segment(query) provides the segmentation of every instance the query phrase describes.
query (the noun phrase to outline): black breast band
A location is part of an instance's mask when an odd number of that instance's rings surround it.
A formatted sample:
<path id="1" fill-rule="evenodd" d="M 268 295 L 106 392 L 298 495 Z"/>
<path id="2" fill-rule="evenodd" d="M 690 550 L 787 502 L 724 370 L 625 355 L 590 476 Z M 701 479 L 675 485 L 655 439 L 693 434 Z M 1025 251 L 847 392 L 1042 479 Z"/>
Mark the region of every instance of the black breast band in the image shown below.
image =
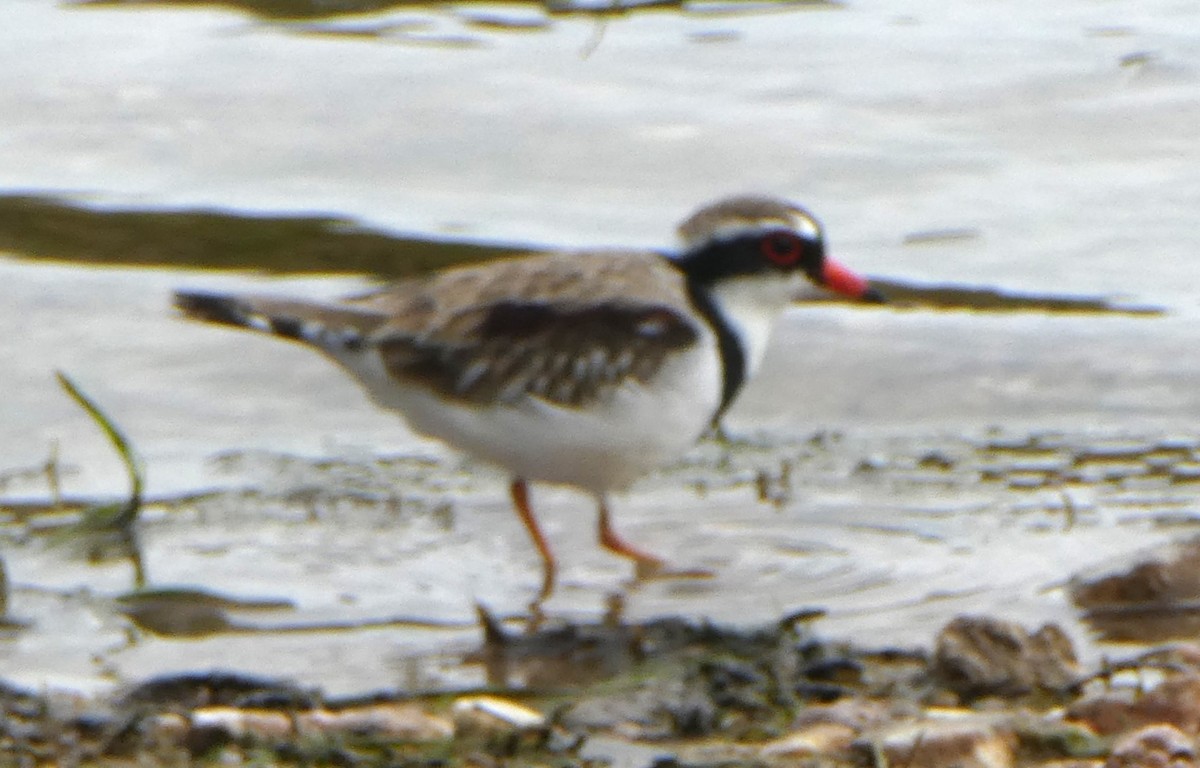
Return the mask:
<path id="1" fill-rule="evenodd" d="M 720 310 L 710 290 L 707 286 L 687 275 L 687 288 L 692 305 L 702 316 L 712 329 L 716 337 L 722 371 L 722 392 L 720 402 L 712 417 L 712 424 L 717 427 L 720 420 L 739 392 L 745 382 L 746 374 L 746 353 L 741 339 Z"/>

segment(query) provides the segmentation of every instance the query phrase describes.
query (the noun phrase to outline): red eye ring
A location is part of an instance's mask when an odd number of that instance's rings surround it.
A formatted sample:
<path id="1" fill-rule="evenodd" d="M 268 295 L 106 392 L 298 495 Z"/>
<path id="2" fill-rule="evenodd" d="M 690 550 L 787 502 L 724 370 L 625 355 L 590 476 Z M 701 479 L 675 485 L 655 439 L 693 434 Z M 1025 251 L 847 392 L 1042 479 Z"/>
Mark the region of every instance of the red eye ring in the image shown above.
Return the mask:
<path id="1" fill-rule="evenodd" d="M 780 267 L 793 267 L 799 262 L 803 253 L 803 245 L 798 236 L 793 233 L 784 231 L 777 231 L 765 235 L 760 241 L 760 249 L 763 255 L 771 262 Z"/>

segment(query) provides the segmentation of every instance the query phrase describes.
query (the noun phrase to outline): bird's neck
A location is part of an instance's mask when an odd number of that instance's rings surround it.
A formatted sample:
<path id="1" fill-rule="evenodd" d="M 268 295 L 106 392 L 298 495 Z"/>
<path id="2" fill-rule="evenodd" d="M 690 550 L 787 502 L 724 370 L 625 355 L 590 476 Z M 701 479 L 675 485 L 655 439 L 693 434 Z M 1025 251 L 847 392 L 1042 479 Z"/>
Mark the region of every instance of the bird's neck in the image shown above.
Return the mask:
<path id="1" fill-rule="evenodd" d="M 712 417 L 714 428 L 734 400 L 745 382 L 747 365 L 747 351 L 738 330 L 728 319 L 708 285 L 689 278 L 686 282 L 690 299 L 693 307 L 710 327 L 716 339 L 722 372 L 722 390 L 721 399 Z"/>
<path id="2" fill-rule="evenodd" d="M 771 333 L 777 321 L 790 302 L 790 286 L 776 276 L 747 276 L 719 281 L 707 287 L 717 310 L 736 337 L 743 352 L 746 380 L 756 374 L 766 353 Z"/>
<path id="3" fill-rule="evenodd" d="M 703 253 L 691 253 L 670 260 L 684 274 L 693 306 L 711 326 L 717 339 L 723 371 L 722 400 L 714 416 L 715 424 L 733 402 L 747 380 L 756 373 L 764 357 L 774 325 L 791 301 L 791 295 L 798 287 L 776 275 L 762 274 L 721 274 Z"/>

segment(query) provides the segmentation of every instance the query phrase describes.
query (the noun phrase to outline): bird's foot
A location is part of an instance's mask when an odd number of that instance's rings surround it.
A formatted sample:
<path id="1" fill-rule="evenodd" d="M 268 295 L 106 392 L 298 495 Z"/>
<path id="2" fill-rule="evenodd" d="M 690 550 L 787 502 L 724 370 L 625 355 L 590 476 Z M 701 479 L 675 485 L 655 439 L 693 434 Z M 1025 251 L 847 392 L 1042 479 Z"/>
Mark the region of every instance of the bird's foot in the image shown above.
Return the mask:
<path id="1" fill-rule="evenodd" d="M 672 567 L 665 561 L 659 558 L 650 558 L 635 560 L 635 582 L 675 579 L 710 579 L 715 577 L 715 572 L 711 570 L 698 568 L 684 568 Z"/>

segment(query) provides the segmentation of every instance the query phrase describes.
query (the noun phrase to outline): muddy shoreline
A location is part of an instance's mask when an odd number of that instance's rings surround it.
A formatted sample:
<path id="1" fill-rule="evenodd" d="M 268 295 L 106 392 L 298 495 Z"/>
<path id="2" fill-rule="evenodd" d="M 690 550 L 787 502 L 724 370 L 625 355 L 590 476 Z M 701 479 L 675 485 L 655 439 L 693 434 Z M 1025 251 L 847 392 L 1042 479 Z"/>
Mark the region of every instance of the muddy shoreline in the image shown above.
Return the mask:
<path id="1" fill-rule="evenodd" d="M 475 765 L 479 764 L 856 766 L 900 763 L 932 768 L 1026 766 L 1086 768 L 1193 764 L 1195 730 L 1200 722 L 1200 651 L 1193 645 L 1176 645 L 1090 668 L 1080 666 L 1069 637 L 1053 623 L 1031 631 L 1014 623 L 980 616 L 958 617 L 939 631 L 930 651 L 833 643 L 819 639 L 820 613 L 788 616 L 770 625 L 740 629 L 692 620 L 664 618 L 628 624 L 615 606 L 601 623 L 549 622 L 512 632 L 480 608 L 480 644 L 460 660 L 486 668 L 488 685 L 473 692 L 379 690 L 334 699 L 302 680 L 281 680 L 217 671 L 167 675 L 130 684 L 102 700 L 40 694 L 0 683 L 0 744 L 9 760 L 96 765 L 238 764 L 264 760 L 287 765 Z"/>

